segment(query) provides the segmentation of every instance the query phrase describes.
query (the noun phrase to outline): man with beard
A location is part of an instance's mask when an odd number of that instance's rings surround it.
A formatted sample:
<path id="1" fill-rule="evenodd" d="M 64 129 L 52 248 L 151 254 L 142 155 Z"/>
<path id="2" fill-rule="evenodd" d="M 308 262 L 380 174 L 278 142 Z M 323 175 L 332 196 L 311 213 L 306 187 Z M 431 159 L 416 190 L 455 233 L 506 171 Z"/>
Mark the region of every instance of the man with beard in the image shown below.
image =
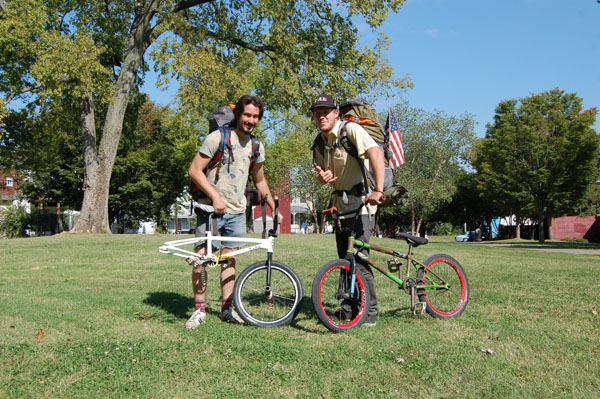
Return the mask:
<path id="1" fill-rule="evenodd" d="M 235 119 L 232 125 L 236 127 L 229 132 L 230 142 L 224 150 L 219 148 L 223 134 L 219 128 L 208 135 L 195 157 L 189 169 L 189 175 L 193 181 L 211 201 L 217 218 L 218 235 L 229 237 L 246 237 L 246 222 L 245 218 L 246 206 L 245 190 L 250 171 L 256 187 L 263 197 L 267 196 L 267 204 L 274 211 L 275 205 L 264 175 L 263 164 L 265 160 L 265 151 L 262 142 L 259 146 L 259 153 L 254 156 L 251 134 L 263 116 L 264 108 L 262 101 L 256 96 L 245 95 L 239 99 L 233 111 Z M 233 257 L 221 270 L 220 278 L 221 282 L 222 302 L 220 317 L 223 321 L 238 324 L 243 322 L 232 306 L 232 299 L 235 276 L 235 258 Z M 185 325 L 188 328 L 196 328 L 206 320 L 206 281 L 202 281 L 206 276 L 201 267 L 194 267 L 192 274 L 192 280 L 195 303 L 195 310 Z M 234 251 L 240 245 L 235 242 L 221 241 L 221 253 L 225 254 Z M 205 170 L 213 157 L 219 151 L 223 151 L 222 158 L 213 168 Z M 205 223 L 199 217 L 196 237 L 205 235 Z M 206 253 L 206 248 L 198 245 L 195 251 L 200 254 Z"/>

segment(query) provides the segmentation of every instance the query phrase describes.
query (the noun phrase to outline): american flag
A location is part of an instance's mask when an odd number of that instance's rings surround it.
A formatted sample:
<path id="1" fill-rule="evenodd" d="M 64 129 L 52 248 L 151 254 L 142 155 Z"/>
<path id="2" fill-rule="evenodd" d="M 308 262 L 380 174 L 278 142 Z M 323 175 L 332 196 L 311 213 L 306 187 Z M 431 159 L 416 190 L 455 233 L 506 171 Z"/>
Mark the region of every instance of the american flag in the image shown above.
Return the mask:
<path id="1" fill-rule="evenodd" d="M 404 163 L 404 150 L 403 145 L 398 127 L 394 116 L 390 108 L 389 110 L 388 117 L 386 122 L 385 131 L 389 138 L 389 142 L 388 145 L 392 152 L 392 155 L 390 159 L 390 167 L 393 169 L 400 166 Z"/>

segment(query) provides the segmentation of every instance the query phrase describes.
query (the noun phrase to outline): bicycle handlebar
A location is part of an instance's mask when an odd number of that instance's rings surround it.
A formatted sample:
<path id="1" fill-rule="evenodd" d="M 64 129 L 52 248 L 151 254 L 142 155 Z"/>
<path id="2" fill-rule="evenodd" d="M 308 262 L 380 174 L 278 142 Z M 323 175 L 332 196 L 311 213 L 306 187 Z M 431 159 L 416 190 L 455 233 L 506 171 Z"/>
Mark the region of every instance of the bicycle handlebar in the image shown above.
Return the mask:
<path id="1" fill-rule="evenodd" d="M 279 199 L 276 195 L 273 198 L 275 204 L 275 208 L 273 211 L 273 228 L 269 230 L 268 234 L 271 236 L 276 237 L 277 235 L 278 226 L 279 222 L 278 218 L 279 210 Z"/>
<path id="2" fill-rule="evenodd" d="M 346 212 L 340 213 L 337 208 L 337 207 L 333 206 L 330 208 L 326 209 L 322 211 L 322 215 L 329 215 L 334 216 L 334 215 L 338 217 L 356 213 L 360 211 L 360 210 L 364 205 L 364 203 L 361 203 L 357 208 Z"/>
<path id="3" fill-rule="evenodd" d="M 333 206 L 333 207 L 326 209 L 322 210 L 322 215 L 332 215 L 333 217 L 334 213 L 336 215 L 338 214 L 338 210 L 337 207 Z"/>

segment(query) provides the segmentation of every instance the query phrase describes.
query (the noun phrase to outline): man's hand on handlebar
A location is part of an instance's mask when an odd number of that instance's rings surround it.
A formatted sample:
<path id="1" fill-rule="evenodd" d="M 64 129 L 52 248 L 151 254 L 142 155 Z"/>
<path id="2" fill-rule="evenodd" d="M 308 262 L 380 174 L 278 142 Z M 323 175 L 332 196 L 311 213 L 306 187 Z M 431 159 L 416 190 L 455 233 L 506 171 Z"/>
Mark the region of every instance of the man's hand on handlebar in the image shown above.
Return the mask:
<path id="1" fill-rule="evenodd" d="M 380 205 L 385 199 L 385 195 L 380 191 L 372 191 L 368 197 L 364 200 L 362 201 L 366 204 L 373 205 Z"/>
<path id="2" fill-rule="evenodd" d="M 333 206 L 333 207 L 326 209 L 322 210 L 322 215 L 337 215 L 338 213 L 337 207 Z"/>
<path id="3" fill-rule="evenodd" d="M 224 202 L 220 196 L 215 197 L 217 198 L 213 198 L 212 203 L 213 203 L 214 211 L 215 214 L 224 214 L 226 211 L 226 206 Z"/>

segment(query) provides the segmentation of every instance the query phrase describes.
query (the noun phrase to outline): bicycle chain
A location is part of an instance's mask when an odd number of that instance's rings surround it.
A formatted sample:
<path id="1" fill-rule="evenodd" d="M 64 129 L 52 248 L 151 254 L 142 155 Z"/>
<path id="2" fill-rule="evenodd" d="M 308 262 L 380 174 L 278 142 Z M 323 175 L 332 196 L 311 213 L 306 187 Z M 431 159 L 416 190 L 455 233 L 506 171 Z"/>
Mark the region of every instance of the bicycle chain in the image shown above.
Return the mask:
<path id="1" fill-rule="evenodd" d="M 213 268 L 219 265 L 219 258 L 217 255 L 213 254 L 210 257 L 210 262 L 207 257 L 203 259 L 198 256 L 190 256 L 187 260 L 190 265 L 195 268 L 200 266 Z"/>

